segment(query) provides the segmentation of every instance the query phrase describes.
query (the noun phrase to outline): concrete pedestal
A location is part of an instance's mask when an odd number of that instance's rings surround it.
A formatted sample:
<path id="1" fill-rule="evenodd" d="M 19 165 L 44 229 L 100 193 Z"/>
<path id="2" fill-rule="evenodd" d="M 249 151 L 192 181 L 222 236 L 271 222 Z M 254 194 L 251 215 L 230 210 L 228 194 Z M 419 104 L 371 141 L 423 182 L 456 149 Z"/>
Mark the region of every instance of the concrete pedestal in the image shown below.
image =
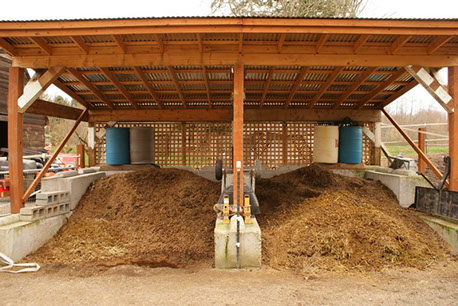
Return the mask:
<path id="1" fill-rule="evenodd" d="M 224 224 L 222 220 L 218 219 L 217 218 L 214 233 L 215 241 L 215 267 L 221 269 L 230 269 L 237 268 L 237 250 L 236 246 L 237 224 L 237 219 L 235 215 L 231 219 L 229 224 Z M 261 266 L 261 231 L 255 217 L 252 217 L 252 223 L 248 224 L 244 223 L 243 218 L 240 218 L 240 255 L 239 253 L 240 268 L 259 267 Z"/>

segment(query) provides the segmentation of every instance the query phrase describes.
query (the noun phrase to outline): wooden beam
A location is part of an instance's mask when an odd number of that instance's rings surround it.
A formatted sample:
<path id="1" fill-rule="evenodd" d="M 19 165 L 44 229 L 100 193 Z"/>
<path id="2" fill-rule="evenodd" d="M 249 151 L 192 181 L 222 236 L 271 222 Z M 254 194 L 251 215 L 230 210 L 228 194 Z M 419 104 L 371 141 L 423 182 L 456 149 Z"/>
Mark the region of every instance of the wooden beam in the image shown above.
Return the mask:
<path id="1" fill-rule="evenodd" d="M 440 36 L 434 39 L 434 41 L 428 46 L 427 50 L 427 54 L 432 54 L 454 37 L 455 36 L 449 35 L 447 36 Z"/>
<path id="2" fill-rule="evenodd" d="M 50 68 L 36 80 L 33 78 L 28 82 L 24 89 L 24 93 L 22 94 L 18 101 L 19 111 L 23 113 L 45 92 L 48 87 L 54 83 L 65 70 L 65 67 L 61 66 L 59 67 L 52 67 Z"/>
<path id="3" fill-rule="evenodd" d="M 410 75 L 419 83 L 420 83 L 433 98 L 449 113 L 454 113 L 454 108 L 448 105 L 452 99 L 451 95 L 448 94 L 447 89 L 442 86 L 435 78 L 435 77 L 430 75 L 428 71 L 421 67 L 417 66 L 413 66 L 407 65 L 405 68 Z"/>
<path id="4" fill-rule="evenodd" d="M 134 70 L 137 75 L 143 83 L 143 84 L 158 106 L 160 108 L 164 107 L 163 106 L 158 97 L 158 95 L 153 88 L 148 80 L 146 76 L 140 67 L 136 66 L 133 66 Z"/>
<path id="5" fill-rule="evenodd" d="M 112 35 L 111 37 L 115 42 L 117 46 L 122 52 L 123 53 L 127 53 L 127 47 L 122 38 L 120 35 Z"/>
<path id="6" fill-rule="evenodd" d="M 184 108 L 187 108 L 187 104 L 183 93 L 177 78 L 175 70 L 172 66 L 168 66 L 169 73 L 174 84 L 180 99 L 181 99 L 182 103 Z"/>
<path id="7" fill-rule="evenodd" d="M 276 53 L 260 53 L 216 52 L 202 52 L 187 49 L 174 52 L 165 52 L 164 54 L 155 52 L 130 54 L 93 54 L 85 55 L 81 54 L 45 56 L 14 56 L 13 61 L 13 66 L 36 69 L 48 68 L 52 66 L 83 67 L 136 66 L 167 66 L 194 65 L 199 66 L 230 65 L 238 61 L 245 65 L 262 66 L 366 66 L 372 67 L 418 65 L 426 67 L 442 67 L 458 65 L 458 56 L 448 55 L 386 55 L 340 54 Z"/>
<path id="8" fill-rule="evenodd" d="M 83 110 L 77 108 L 64 105 L 47 101 L 42 100 L 38 100 L 28 108 L 26 112 L 28 113 L 47 116 L 60 118 L 72 120 L 77 120 L 81 114 Z M 88 114 L 81 120 L 88 122 Z"/>
<path id="9" fill-rule="evenodd" d="M 132 97 L 130 94 L 119 81 L 113 73 L 107 68 L 105 68 L 99 67 L 99 69 L 113 84 L 131 104 L 135 109 L 138 109 L 138 106 L 136 102 Z"/>
<path id="10" fill-rule="evenodd" d="M 349 87 L 347 91 L 340 96 L 336 103 L 335 103 L 333 108 L 337 108 L 338 107 L 360 86 L 365 82 L 368 77 L 378 69 L 377 67 L 368 67 L 366 71 L 362 74 L 354 84 Z"/>
<path id="11" fill-rule="evenodd" d="M 381 103 L 380 108 L 384 108 L 385 107 L 403 95 L 409 91 L 413 88 L 418 85 L 418 82 L 414 79 L 396 92 L 394 93 L 387 99 Z"/>
<path id="12" fill-rule="evenodd" d="M 357 109 L 361 109 L 365 104 L 369 102 L 386 88 L 396 81 L 396 80 L 406 72 L 404 68 L 400 68 L 400 69 L 392 74 L 387 80 L 382 83 L 374 90 L 370 93 L 358 104 Z"/>
<path id="13" fill-rule="evenodd" d="M 272 80 L 274 71 L 274 67 L 271 67 L 269 70 L 267 79 L 264 85 L 264 87 L 262 95 L 260 102 L 260 108 L 263 108 L 263 105 L 268 91 Z"/>
<path id="14" fill-rule="evenodd" d="M 244 37 L 243 33 L 240 33 L 239 36 L 238 51 L 240 53 L 242 53 L 243 49 L 243 45 Z"/>
<path id="15" fill-rule="evenodd" d="M 182 136 L 181 149 L 182 166 L 186 166 L 187 164 L 187 139 L 186 134 L 187 136 L 186 129 L 186 122 L 182 122 L 182 128 L 181 132 Z"/>
<path id="16" fill-rule="evenodd" d="M 420 150 L 426 154 L 426 147 L 425 136 L 426 128 L 419 128 L 418 131 L 418 146 Z M 425 163 L 423 159 L 422 159 L 420 155 L 418 155 L 418 172 L 425 174 Z"/>
<path id="17" fill-rule="evenodd" d="M 82 37 L 80 36 L 71 36 L 71 38 L 74 42 L 80 49 L 85 55 L 89 54 L 89 48 Z"/>
<path id="18" fill-rule="evenodd" d="M 383 113 L 386 117 L 398 131 L 401 135 L 409 144 L 416 152 L 425 162 L 434 174 L 440 179 L 442 179 L 442 174 L 440 170 L 434 165 L 431 160 L 427 157 L 425 153 L 421 151 L 411 138 L 406 134 L 395 120 L 383 109 L 382 110 Z"/>
<path id="19" fill-rule="evenodd" d="M 77 152 L 77 169 L 84 168 L 85 168 L 85 148 L 83 144 L 79 144 L 76 146 Z"/>
<path id="20" fill-rule="evenodd" d="M 319 54 L 322 48 L 325 44 L 326 43 L 329 36 L 328 34 L 322 34 L 317 42 L 315 52 Z"/>
<path id="21" fill-rule="evenodd" d="M 209 80 L 208 76 L 207 67 L 205 66 L 203 66 L 203 72 L 202 70 L 203 77 L 205 84 L 206 91 L 208 102 L 209 108 L 212 108 L 211 94 L 210 89 Z"/>
<path id="22" fill-rule="evenodd" d="M 450 173 L 450 180 L 449 190 L 457 192 L 458 190 L 458 118 L 457 111 L 453 113 L 448 115 L 449 142 L 449 155 L 451 160 Z M 453 99 L 452 101 L 452 105 L 454 109 L 458 109 L 458 67 L 448 67 L 448 90 Z"/>
<path id="23" fill-rule="evenodd" d="M 400 35 L 396 40 L 391 46 L 390 48 L 391 54 L 396 54 L 396 52 L 400 50 L 411 38 L 413 36 L 409 35 Z"/>
<path id="24" fill-rule="evenodd" d="M 287 122 L 283 122 L 282 127 L 282 163 L 283 165 L 287 165 L 288 163 L 288 131 Z"/>
<path id="25" fill-rule="evenodd" d="M 295 82 L 287 99 L 285 102 L 284 107 L 287 108 L 289 107 L 290 103 L 292 100 L 301 83 L 302 83 L 305 76 L 308 72 L 310 69 L 310 67 L 302 67 Z"/>
<path id="26" fill-rule="evenodd" d="M 4 49 L 5 51 L 11 55 L 16 55 L 16 49 L 9 43 L 4 39 L 0 37 L 0 48 Z"/>
<path id="27" fill-rule="evenodd" d="M 53 154 L 45 164 L 37 176 L 22 197 L 21 202 L 25 203 L 33 192 L 38 184 L 44 176 L 52 164 L 64 147 L 79 125 L 83 118 L 87 113 L 87 109 L 82 112 L 80 116 L 76 121 L 73 126 L 59 145 Z"/>
<path id="28" fill-rule="evenodd" d="M 31 40 L 43 51 L 48 55 L 52 55 L 52 49 L 46 42 L 43 38 L 39 37 L 30 37 Z"/>
<path id="29" fill-rule="evenodd" d="M 97 88 L 93 85 L 79 72 L 76 69 L 72 68 L 67 68 L 67 71 L 80 81 L 82 83 L 95 95 L 110 108 L 113 109 L 114 107 L 113 103 L 106 98 Z"/>
<path id="30" fill-rule="evenodd" d="M 353 52 L 354 54 L 358 53 L 358 52 L 367 41 L 369 39 L 370 35 L 360 35 L 360 36 L 353 47 Z"/>
<path id="31" fill-rule="evenodd" d="M 286 35 L 287 34 L 284 33 L 280 34 L 280 35 L 277 47 L 278 53 L 281 53 L 283 46 L 285 41 Z"/>
<path id="32" fill-rule="evenodd" d="M 19 113 L 18 98 L 22 95 L 24 80 L 24 69 L 20 68 L 12 67 L 9 70 L 8 101 L 7 109 L 8 111 L 8 159 L 10 183 L 10 195 L 11 213 L 15 214 L 18 213 L 23 206 L 21 200 L 24 190 L 23 167 L 23 114 Z"/>
<path id="33" fill-rule="evenodd" d="M 164 53 L 164 44 L 160 35 L 159 34 L 155 34 L 154 36 L 156 40 L 156 42 L 159 48 L 161 53 Z"/>
<path id="34" fill-rule="evenodd" d="M 232 167 L 234 171 L 233 181 L 234 191 L 233 204 L 238 204 L 242 207 L 243 203 L 243 197 L 244 193 L 243 182 L 244 156 L 244 137 L 243 133 L 244 117 L 244 67 L 240 64 L 234 64 L 234 90 L 233 113 L 233 126 L 232 130 L 233 136 L 233 163 Z M 236 174 L 240 170 L 240 177 L 239 180 Z M 238 162 L 239 164 L 239 168 L 237 168 Z"/>
<path id="35" fill-rule="evenodd" d="M 76 92 L 73 91 L 69 88 L 63 83 L 58 80 L 55 80 L 53 84 L 58 88 L 68 95 L 73 99 L 82 105 L 86 108 L 92 108 L 92 105 L 79 96 Z"/>
<path id="36" fill-rule="evenodd" d="M 325 83 L 321 85 L 321 87 L 319 91 L 312 99 L 309 103 L 308 108 L 313 108 L 314 106 L 321 97 L 342 71 L 343 71 L 344 67 L 336 67 L 335 69 L 330 75 L 327 79 Z"/>
<path id="37" fill-rule="evenodd" d="M 123 110 L 119 109 L 115 110 L 89 110 L 89 122 L 96 122 L 122 121 L 129 122 L 135 121 L 156 122 L 215 122 L 219 121 L 226 122 L 231 122 L 233 117 L 231 108 L 217 109 L 218 108 L 206 109 L 195 109 L 190 108 L 186 109 L 141 109 L 137 110 L 131 109 Z M 381 121 L 381 111 L 375 109 L 365 110 L 343 109 L 284 109 L 276 109 L 268 108 L 258 109 L 249 108 L 244 110 L 244 121 L 249 122 L 277 121 L 281 122 L 290 121 L 340 121 L 347 117 L 349 117 L 356 121 L 367 122 L 377 122 Z"/>
<path id="38" fill-rule="evenodd" d="M 201 33 L 197 33 L 196 35 L 198 44 L 198 48 L 201 53 L 203 52 L 202 34 Z"/>

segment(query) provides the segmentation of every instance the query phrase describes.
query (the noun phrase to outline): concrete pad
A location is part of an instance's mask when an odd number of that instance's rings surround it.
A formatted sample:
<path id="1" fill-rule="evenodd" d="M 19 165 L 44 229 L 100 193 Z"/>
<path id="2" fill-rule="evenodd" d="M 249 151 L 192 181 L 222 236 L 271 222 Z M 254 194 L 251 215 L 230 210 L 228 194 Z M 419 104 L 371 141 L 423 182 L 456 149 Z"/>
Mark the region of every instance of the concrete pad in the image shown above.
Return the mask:
<path id="1" fill-rule="evenodd" d="M 237 220 L 236 216 L 233 216 L 228 224 L 224 224 L 221 219 L 217 219 L 214 232 L 215 242 L 215 267 L 221 269 L 232 269 L 237 268 L 237 250 L 236 246 L 237 224 Z M 239 256 L 240 268 L 259 267 L 261 266 L 261 231 L 255 216 L 250 224 L 245 224 L 242 217 L 240 220 L 240 252 Z"/>
<path id="2" fill-rule="evenodd" d="M 454 251 L 458 252 L 458 224 L 453 222 L 448 221 L 440 218 L 427 216 L 421 216 L 424 222 L 426 223 L 439 234 L 439 236 L 451 246 Z"/>
<path id="3" fill-rule="evenodd" d="M 393 191 L 397 198 L 399 203 L 403 207 L 408 207 L 415 202 L 415 187 L 418 186 L 429 187 L 429 185 L 423 177 L 417 175 L 415 176 L 400 175 L 392 173 L 385 173 L 377 171 L 366 171 L 365 178 L 374 180 L 379 181 Z"/>
<path id="4" fill-rule="evenodd" d="M 38 220 L 33 222 L 25 222 L 21 221 L 12 223 L 6 225 L 0 226 L 0 251 L 15 261 L 19 261 L 20 260 L 29 254 L 37 250 L 55 235 L 58 231 L 67 221 L 69 214 Z"/>

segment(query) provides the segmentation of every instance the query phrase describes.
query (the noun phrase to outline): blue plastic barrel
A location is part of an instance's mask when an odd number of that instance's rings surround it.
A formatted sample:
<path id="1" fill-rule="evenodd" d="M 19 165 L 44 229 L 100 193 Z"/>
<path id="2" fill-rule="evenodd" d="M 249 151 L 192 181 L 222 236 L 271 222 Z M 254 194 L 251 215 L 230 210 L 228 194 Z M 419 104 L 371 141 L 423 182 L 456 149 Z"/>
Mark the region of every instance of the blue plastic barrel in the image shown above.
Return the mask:
<path id="1" fill-rule="evenodd" d="M 109 165 L 121 165 L 130 163 L 129 134 L 129 128 L 106 128 L 106 163 Z"/>
<path id="2" fill-rule="evenodd" d="M 339 150 L 338 159 L 339 163 L 359 164 L 362 160 L 362 128 L 359 126 L 343 126 L 339 128 Z"/>

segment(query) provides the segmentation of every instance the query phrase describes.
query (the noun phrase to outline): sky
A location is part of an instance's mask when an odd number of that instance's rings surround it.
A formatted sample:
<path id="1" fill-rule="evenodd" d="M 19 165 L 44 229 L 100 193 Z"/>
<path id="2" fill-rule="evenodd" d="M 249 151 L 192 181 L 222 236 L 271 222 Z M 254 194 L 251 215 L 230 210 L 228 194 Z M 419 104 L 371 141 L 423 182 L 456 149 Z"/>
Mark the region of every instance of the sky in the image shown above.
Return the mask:
<path id="1" fill-rule="evenodd" d="M 213 0 L 130 0 L 126 1 L 88 0 L 67 1 L 57 0 L 33 0 L 11 1 L 3 0 L 0 6 L 0 20 L 28 20 L 61 19 L 105 18 L 124 17 L 152 17 L 175 16 L 206 16 L 213 15 L 210 7 Z M 394 18 L 458 18 L 458 0 L 367 0 L 365 7 L 360 16 L 361 17 Z M 390 109 L 395 109 L 397 103 L 415 103 L 424 108 L 442 109 L 438 104 L 421 86 L 417 86 L 391 105 Z M 47 90 L 48 95 L 55 95 L 60 93 L 54 86 Z M 442 71 L 443 80 L 447 79 L 446 71 Z"/>

